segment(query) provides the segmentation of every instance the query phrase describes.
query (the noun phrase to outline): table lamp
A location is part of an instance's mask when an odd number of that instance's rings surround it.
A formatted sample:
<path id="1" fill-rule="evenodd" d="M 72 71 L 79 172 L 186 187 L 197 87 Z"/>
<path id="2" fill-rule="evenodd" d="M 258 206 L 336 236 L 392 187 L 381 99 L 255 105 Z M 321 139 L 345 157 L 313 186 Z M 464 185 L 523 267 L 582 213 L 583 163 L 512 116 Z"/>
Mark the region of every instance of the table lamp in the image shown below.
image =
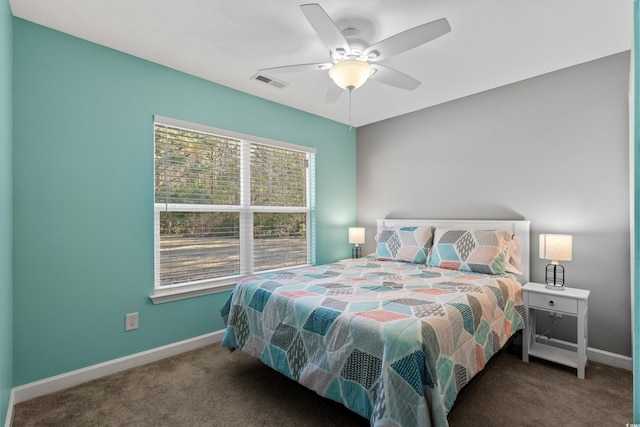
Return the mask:
<path id="1" fill-rule="evenodd" d="M 352 249 L 352 258 L 360 258 L 362 255 L 360 244 L 365 244 L 365 227 L 349 227 L 349 243 L 354 244 L 354 246 Z"/>
<path id="2" fill-rule="evenodd" d="M 539 237 L 539 258 L 544 259 L 551 260 L 551 263 L 546 266 L 546 288 L 556 290 L 564 290 L 564 267 L 558 261 L 568 261 L 572 260 L 572 235 L 550 234 L 541 234 Z"/>

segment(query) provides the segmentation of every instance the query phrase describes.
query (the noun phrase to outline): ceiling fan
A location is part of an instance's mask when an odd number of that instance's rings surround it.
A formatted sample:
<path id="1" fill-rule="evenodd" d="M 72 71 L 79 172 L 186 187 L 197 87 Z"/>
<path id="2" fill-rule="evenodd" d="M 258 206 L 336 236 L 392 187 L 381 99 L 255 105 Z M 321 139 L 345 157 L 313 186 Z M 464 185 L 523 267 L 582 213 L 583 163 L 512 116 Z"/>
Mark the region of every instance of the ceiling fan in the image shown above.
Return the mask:
<path id="1" fill-rule="evenodd" d="M 378 63 L 393 56 L 417 47 L 449 32 L 451 28 L 445 17 L 404 31 L 371 45 L 358 38 L 359 32 L 357 28 L 347 28 L 341 32 L 334 22 L 318 3 L 300 5 L 305 16 L 324 44 L 329 50 L 331 62 L 293 65 L 268 68 L 257 70 L 261 73 L 283 73 L 313 71 L 327 71 L 335 84 L 330 86 L 325 99 L 327 103 L 335 102 L 344 90 L 351 91 L 361 86 L 369 78 L 388 85 L 412 91 L 419 86 L 421 82 L 405 74 Z"/>

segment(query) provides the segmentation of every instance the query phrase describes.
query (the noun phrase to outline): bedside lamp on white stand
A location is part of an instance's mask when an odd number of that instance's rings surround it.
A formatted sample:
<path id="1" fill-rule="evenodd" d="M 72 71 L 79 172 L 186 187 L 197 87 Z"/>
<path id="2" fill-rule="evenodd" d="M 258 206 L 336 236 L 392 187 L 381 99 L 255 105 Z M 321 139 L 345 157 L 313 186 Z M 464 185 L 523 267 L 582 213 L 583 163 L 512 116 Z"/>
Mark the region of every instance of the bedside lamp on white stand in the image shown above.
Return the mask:
<path id="1" fill-rule="evenodd" d="M 361 247 L 359 245 L 365 243 L 365 227 L 349 227 L 349 243 L 354 244 L 354 246 L 352 249 L 352 258 L 360 258 L 362 255 Z"/>
<path id="2" fill-rule="evenodd" d="M 572 261 L 572 235 L 548 234 L 541 234 L 539 237 L 539 258 L 544 259 L 551 260 L 551 263 L 546 266 L 546 288 L 556 290 L 564 290 L 564 268 L 558 261 Z"/>

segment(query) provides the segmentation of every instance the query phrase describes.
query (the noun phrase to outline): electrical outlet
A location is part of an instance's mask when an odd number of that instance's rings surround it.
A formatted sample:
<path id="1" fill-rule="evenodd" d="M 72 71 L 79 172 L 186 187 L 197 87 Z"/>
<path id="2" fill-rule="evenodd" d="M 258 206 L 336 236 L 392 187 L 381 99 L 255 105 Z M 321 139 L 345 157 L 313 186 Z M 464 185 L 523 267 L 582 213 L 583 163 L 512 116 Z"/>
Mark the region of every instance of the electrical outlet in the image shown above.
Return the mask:
<path id="1" fill-rule="evenodd" d="M 125 331 L 129 331 L 138 329 L 138 313 L 137 312 L 135 313 L 126 314 L 125 316 Z"/>
<path id="2" fill-rule="evenodd" d="M 562 319 L 562 315 L 561 313 L 553 312 L 549 312 L 549 316 L 552 317 L 553 317 L 559 320 L 560 319 Z"/>

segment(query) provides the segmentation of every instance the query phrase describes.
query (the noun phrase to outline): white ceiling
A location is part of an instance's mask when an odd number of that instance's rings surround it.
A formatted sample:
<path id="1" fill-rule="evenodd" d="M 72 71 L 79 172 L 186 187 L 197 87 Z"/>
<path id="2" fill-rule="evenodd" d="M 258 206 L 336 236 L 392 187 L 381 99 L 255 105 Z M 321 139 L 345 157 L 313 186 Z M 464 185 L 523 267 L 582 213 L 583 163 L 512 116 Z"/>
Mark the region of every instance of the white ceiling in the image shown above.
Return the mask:
<path id="1" fill-rule="evenodd" d="M 451 32 L 424 45 L 386 60 L 384 64 L 420 80 L 423 84 L 412 92 L 371 81 L 353 92 L 351 123 L 357 127 L 631 49 L 633 37 L 632 0 L 316 0 L 341 29 L 351 26 L 359 28 L 367 42 L 373 43 L 426 22 L 445 17 L 451 25 Z M 270 75 L 289 84 L 282 90 L 251 79 L 258 69 L 286 65 L 329 61 L 328 52 L 298 6 L 313 1 L 275 0 L 9 0 L 15 16 L 193 75 L 251 94 L 344 123 L 349 123 L 349 97 L 343 95 L 335 104 L 325 104 L 324 99 L 330 79 L 325 71 Z"/>

